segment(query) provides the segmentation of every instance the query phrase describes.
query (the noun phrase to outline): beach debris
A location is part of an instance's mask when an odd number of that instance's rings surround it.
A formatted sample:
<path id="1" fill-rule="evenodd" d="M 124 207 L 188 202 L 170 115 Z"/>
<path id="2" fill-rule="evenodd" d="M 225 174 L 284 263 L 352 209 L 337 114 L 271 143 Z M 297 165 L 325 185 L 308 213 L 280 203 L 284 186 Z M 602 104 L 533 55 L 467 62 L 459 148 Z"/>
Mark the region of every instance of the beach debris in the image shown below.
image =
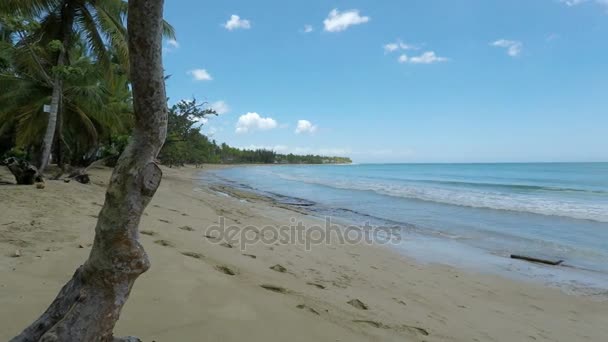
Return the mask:
<path id="1" fill-rule="evenodd" d="M 36 188 L 39 189 L 45 189 L 45 183 L 43 182 L 39 182 L 37 183 L 36 184 Z"/>
<path id="2" fill-rule="evenodd" d="M 326 287 L 324 285 L 316 283 L 311 282 L 307 282 L 307 285 L 313 286 L 319 289 L 325 289 Z"/>
<path id="3" fill-rule="evenodd" d="M 20 250 L 16 250 L 11 256 L 11 257 L 16 258 L 17 258 L 21 257 L 21 253 Z"/>
<path id="4" fill-rule="evenodd" d="M 218 265 L 220 266 L 216 266 L 215 269 L 223 273 L 228 275 L 233 276 L 237 274 L 234 270 L 226 266 Z"/>
<path id="5" fill-rule="evenodd" d="M 517 259 L 535 263 L 540 263 L 554 266 L 558 266 L 564 262 L 564 260 L 559 259 L 555 260 L 551 260 L 547 259 L 533 257 L 521 255 L 517 255 L 513 254 L 510 257 L 513 259 Z"/>
<path id="6" fill-rule="evenodd" d="M 202 254 L 193 252 L 182 252 L 181 254 L 185 256 L 187 256 L 196 259 L 202 259 L 204 256 Z"/>
<path id="7" fill-rule="evenodd" d="M 314 314 L 319 315 L 320 315 L 320 313 L 314 309 L 304 304 L 301 304 L 296 306 L 296 308 L 300 309 L 304 309 Z"/>
<path id="8" fill-rule="evenodd" d="M 24 160 L 13 157 L 0 161 L 0 165 L 4 165 L 8 168 L 15 178 L 18 185 L 32 185 L 36 182 L 42 182 L 43 179 L 39 172 L 37 168 Z"/>
<path id="9" fill-rule="evenodd" d="M 261 287 L 267 290 L 277 293 L 283 293 L 281 294 L 287 293 L 287 290 L 284 288 L 279 286 L 267 284 L 262 284 Z"/>
<path id="10" fill-rule="evenodd" d="M 277 272 L 284 273 L 288 270 L 286 268 L 279 264 L 278 264 L 271 267 L 270 268 L 270 269 L 275 271 Z"/>
<path id="11" fill-rule="evenodd" d="M 193 228 L 189 226 L 183 226 L 178 228 L 181 230 L 186 231 L 194 231 L 194 228 Z"/>
<path id="12" fill-rule="evenodd" d="M 368 306 L 358 299 L 354 299 L 349 301 L 346 303 L 358 309 L 363 310 L 368 310 Z"/>
<path id="13" fill-rule="evenodd" d="M 155 243 L 162 246 L 167 247 L 174 247 L 174 244 L 172 242 L 165 240 L 158 240 L 153 243 Z"/>
<path id="14" fill-rule="evenodd" d="M 87 172 L 87 168 L 80 168 L 71 172 L 69 176 L 68 175 L 68 179 L 73 179 L 82 184 L 89 184 L 90 182 L 90 178 Z"/>
<path id="15" fill-rule="evenodd" d="M 80 249 L 84 249 L 85 247 L 81 244 L 79 244 L 78 247 Z"/>
<path id="16" fill-rule="evenodd" d="M 71 179 L 67 178 L 65 180 L 64 178 L 64 183 L 70 183 Z"/>

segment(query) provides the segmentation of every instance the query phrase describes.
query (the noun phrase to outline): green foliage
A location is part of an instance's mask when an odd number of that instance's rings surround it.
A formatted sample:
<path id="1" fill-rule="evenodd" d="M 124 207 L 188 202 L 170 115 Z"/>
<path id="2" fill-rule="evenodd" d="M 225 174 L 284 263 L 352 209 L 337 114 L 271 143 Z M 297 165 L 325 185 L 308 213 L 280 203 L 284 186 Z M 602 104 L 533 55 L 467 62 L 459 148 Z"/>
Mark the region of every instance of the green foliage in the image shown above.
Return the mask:
<path id="1" fill-rule="evenodd" d="M 4 160 L 11 157 L 14 157 L 18 159 L 23 160 L 27 159 L 28 153 L 27 155 L 27 151 L 23 150 L 23 149 L 15 147 L 5 152 L 0 159 L 0 160 Z"/>
<path id="2" fill-rule="evenodd" d="M 211 115 L 217 115 L 213 109 L 203 109 L 204 104 L 198 105 L 195 99 L 191 101 L 182 101 L 171 108 L 169 112 L 168 125 L 168 138 L 159 156 L 160 161 L 165 165 L 174 166 L 180 166 L 186 164 L 219 163 L 229 164 L 252 163 L 269 164 L 280 163 L 303 164 L 346 163 L 352 162 L 349 158 L 315 156 L 317 155 L 300 156 L 291 154 L 287 155 L 278 154 L 274 151 L 263 149 L 250 150 L 231 147 L 224 143 L 219 145 L 201 133 L 200 129 L 205 118 Z"/>

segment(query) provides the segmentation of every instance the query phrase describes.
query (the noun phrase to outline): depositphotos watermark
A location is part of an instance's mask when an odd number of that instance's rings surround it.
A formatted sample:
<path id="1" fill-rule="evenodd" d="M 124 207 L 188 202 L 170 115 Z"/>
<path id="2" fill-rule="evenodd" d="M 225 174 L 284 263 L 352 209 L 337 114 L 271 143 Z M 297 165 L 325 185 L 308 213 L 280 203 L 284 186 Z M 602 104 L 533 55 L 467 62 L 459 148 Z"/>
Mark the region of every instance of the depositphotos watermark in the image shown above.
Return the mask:
<path id="1" fill-rule="evenodd" d="M 292 217 L 289 224 L 276 226 L 269 225 L 260 227 L 253 225 L 226 225 L 226 217 L 220 216 L 217 225 L 208 226 L 203 235 L 211 242 L 219 244 L 226 244 L 230 247 L 237 247 L 244 251 L 249 246 L 260 244 L 271 246 L 281 244 L 303 245 L 308 252 L 315 245 L 374 244 L 379 245 L 398 244 L 401 240 L 400 227 L 390 227 L 374 226 L 367 222 L 362 225 L 341 225 L 332 223 L 332 217 L 326 217 L 323 224 L 306 225 Z"/>

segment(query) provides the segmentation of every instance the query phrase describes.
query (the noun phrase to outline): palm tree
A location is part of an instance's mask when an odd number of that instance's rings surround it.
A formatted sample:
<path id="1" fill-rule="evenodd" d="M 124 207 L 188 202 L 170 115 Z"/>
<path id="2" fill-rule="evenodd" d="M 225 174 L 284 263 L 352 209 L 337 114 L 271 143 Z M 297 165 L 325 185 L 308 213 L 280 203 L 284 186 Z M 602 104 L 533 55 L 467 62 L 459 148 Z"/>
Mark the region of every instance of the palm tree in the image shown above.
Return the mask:
<path id="1" fill-rule="evenodd" d="M 63 88 L 62 109 L 65 125 L 56 137 L 68 143 L 64 144 L 69 148 L 74 161 L 87 154 L 91 155 L 97 149 L 100 138 L 111 135 L 128 133 L 132 120 L 132 111 L 131 94 L 126 76 L 119 65 L 111 64 L 109 69 L 113 70 L 114 77 L 108 77 L 101 64 L 86 54 L 85 44 L 77 41 L 67 55 L 72 62 L 69 69 L 62 76 Z M 16 147 L 37 146 L 44 132 L 46 122 L 42 106 L 51 100 L 53 85 L 42 68 L 49 66 L 53 53 L 37 46 L 30 46 L 35 50 L 33 54 L 28 52 L 29 48 L 14 46 L 8 50 L 11 55 L 10 72 L 0 72 L 0 105 L 0 137 L 5 132 L 14 132 Z"/>
<path id="2" fill-rule="evenodd" d="M 110 47 L 125 69 L 128 65 L 128 50 L 126 36 L 125 20 L 127 12 L 127 2 L 123 0 L 3 0 L 0 4 L 0 15 L 29 18 L 37 18 L 40 26 L 28 39 L 33 39 L 44 44 L 59 42 L 60 46 L 53 59 L 52 90 L 50 101 L 50 110 L 42 144 L 42 150 L 39 165 L 41 174 L 49 161 L 58 121 L 62 130 L 62 117 L 59 116 L 64 88 L 63 72 L 70 63 L 68 52 L 75 37 L 82 37 L 87 43 L 87 47 L 95 57 L 102 65 L 109 66 L 111 61 Z M 174 37 L 173 27 L 164 22 L 164 34 L 169 37 Z"/>

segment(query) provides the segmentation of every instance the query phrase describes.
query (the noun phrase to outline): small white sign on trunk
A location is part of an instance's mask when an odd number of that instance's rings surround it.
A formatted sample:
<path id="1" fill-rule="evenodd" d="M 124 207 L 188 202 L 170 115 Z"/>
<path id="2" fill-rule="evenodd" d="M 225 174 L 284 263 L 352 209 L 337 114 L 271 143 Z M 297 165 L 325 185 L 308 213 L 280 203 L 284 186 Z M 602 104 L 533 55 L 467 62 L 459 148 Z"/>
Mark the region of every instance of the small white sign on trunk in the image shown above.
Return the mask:
<path id="1" fill-rule="evenodd" d="M 43 108 L 43 112 L 48 113 L 52 112 L 51 111 L 51 105 L 44 105 Z"/>

